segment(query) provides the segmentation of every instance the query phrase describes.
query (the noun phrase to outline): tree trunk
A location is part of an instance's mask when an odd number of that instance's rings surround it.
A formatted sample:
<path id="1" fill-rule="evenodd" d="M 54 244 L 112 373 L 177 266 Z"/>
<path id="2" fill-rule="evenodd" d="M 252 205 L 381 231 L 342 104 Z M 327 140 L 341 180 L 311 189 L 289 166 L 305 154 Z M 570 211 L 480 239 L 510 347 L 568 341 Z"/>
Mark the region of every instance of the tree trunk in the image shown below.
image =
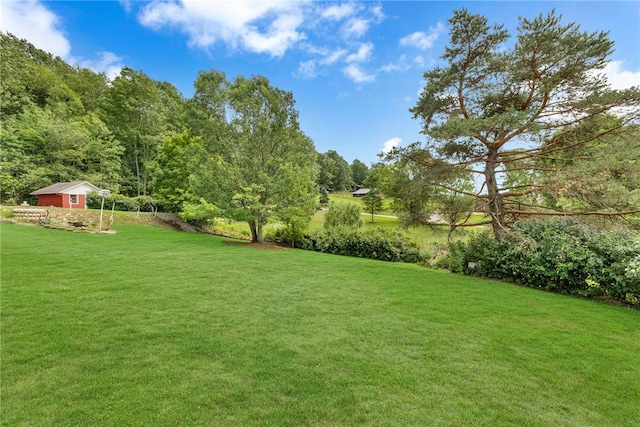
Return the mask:
<path id="1" fill-rule="evenodd" d="M 259 243 L 263 243 L 264 240 L 263 235 L 263 222 L 262 218 L 259 218 L 257 222 L 257 229 L 256 238 L 255 242 Z"/>
<path id="2" fill-rule="evenodd" d="M 138 155 L 137 143 L 134 141 L 133 146 L 133 157 L 136 171 L 137 187 L 137 196 L 139 197 L 141 194 L 141 175 L 139 162 Z"/>
<path id="3" fill-rule="evenodd" d="M 292 223 L 291 226 L 291 247 L 294 248 L 295 248 L 295 224 Z"/>
<path id="4" fill-rule="evenodd" d="M 252 239 L 252 243 L 263 243 L 264 239 L 263 238 L 263 222 L 260 218 L 257 220 L 252 220 L 248 222 L 251 232 Z"/>
<path id="5" fill-rule="evenodd" d="M 250 241 L 254 242 L 258 242 L 258 232 L 257 225 L 255 220 L 250 220 L 252 221 L 248 221 L 249 226 L 251 231 L 252 240 Z"/>
<path id="6" fill-rule="evenodd" d="M 505 212 L 503 199 L 500 193 L 496 177 L 496 169 L 499 165 L 498 159 L 498 151 L 497 150 L 490 150 L 487 159 L 484 172 L 489 204 L 488 205 L 488 212 L 491 216 L 493 234 L 497 238 L 504 230 Z"/>

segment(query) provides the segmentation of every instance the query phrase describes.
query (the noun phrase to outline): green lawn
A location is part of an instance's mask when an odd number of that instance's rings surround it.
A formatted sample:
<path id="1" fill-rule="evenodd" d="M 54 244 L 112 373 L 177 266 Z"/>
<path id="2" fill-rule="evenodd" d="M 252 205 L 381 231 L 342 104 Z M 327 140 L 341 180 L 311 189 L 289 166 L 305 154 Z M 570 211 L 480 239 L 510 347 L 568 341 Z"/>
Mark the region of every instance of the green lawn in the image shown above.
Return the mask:
<path id="1" fill-rule="evenodd" d="M 390 263 L 294 250 L 265 250 L 225 245 L 222 238 L 133 225 L 114 225 L 115 236 L 75 233 L 1 223 L 1 424 L 8 426 L 172 426 L 183 425 L 248 426 L 426 426 L 499 425 L 536 426 L 640 426 L 640 311 L 430 270 L 414 265 Z"/>

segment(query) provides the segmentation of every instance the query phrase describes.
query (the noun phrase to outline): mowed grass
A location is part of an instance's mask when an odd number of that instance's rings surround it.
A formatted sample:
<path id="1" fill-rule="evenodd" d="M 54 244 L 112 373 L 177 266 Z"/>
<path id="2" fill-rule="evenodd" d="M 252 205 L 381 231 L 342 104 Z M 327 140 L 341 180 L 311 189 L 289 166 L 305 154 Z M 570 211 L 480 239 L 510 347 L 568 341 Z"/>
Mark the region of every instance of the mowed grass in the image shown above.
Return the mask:
<path id="1" fill-rule="evenodd" d="M 116 225 L 117 235 L 91 235 L 2 223 L 1 236 L 2 426 L 128 426 L 146 425 L 283 426 L 423 426 L 427 425 L 640 426 L 640 311 L 430 270 L 414 265 L 389 263 L 294 250 L 265 250 L 225 245 L 222 238 L 133 225 Z"/>

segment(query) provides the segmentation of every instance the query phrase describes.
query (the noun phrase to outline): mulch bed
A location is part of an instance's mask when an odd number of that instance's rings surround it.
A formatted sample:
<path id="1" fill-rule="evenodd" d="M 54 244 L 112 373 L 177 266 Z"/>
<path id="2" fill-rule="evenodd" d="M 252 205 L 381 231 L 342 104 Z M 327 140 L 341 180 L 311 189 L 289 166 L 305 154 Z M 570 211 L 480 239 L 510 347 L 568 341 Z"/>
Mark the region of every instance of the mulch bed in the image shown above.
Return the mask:
<path id="1" fill-rule="evenodd" d="M 289 251 L 289 248 L 287 248 L 268 243 L 257 243 L 245 241 L 223 241 L 222 243 L 227 245 L 252 248 L 258 249 L 269 250 Z"/>

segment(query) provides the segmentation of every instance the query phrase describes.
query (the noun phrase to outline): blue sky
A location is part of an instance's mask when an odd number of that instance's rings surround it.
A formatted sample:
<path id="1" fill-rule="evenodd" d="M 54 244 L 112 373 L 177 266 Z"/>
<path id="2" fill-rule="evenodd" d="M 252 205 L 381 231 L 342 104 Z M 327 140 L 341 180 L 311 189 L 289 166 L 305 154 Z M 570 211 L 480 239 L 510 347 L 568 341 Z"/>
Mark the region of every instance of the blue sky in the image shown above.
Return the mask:
<path id="1" fill-rule="evenodd" d="M 396 144 L 404 145 L 420 140 L 420 124 L 408 111 L 416 102 L 423 83 L 422 75 L 425 70 L 437 65 L 448 40 L 447 22 L 454 10 L 465 7 L 471 12 L 486 15 L 490 23 L 502 23 L 514 34 L 519 16 L 531 18 L 555 8 L 565 23 L 576 22 L 586 31 L 609 31 L 616 49 L 606 70 L 611 85 L 618 88 L 640 85 L 640 1 L 472 1 L 460 2 L 438 1 L 286 1 L 280 0 L 186 1 L 0 1 L 0 30 L 11 33 L 70 62 L 115 76 L 124 65 L 142 71 L 154 79 L 173 83 L 187 98 L 193 94 L 193 84 L 199 71 L 213 69 L 225 72 L 230 79 L 238 75 L 265 75 L 273 86 L 293 92 L 302 130 L 313 139 L 318 151 L 336 150 L 350 163 L 356 158 L 368 164 L 376 161 L 378 153 Z"/>

